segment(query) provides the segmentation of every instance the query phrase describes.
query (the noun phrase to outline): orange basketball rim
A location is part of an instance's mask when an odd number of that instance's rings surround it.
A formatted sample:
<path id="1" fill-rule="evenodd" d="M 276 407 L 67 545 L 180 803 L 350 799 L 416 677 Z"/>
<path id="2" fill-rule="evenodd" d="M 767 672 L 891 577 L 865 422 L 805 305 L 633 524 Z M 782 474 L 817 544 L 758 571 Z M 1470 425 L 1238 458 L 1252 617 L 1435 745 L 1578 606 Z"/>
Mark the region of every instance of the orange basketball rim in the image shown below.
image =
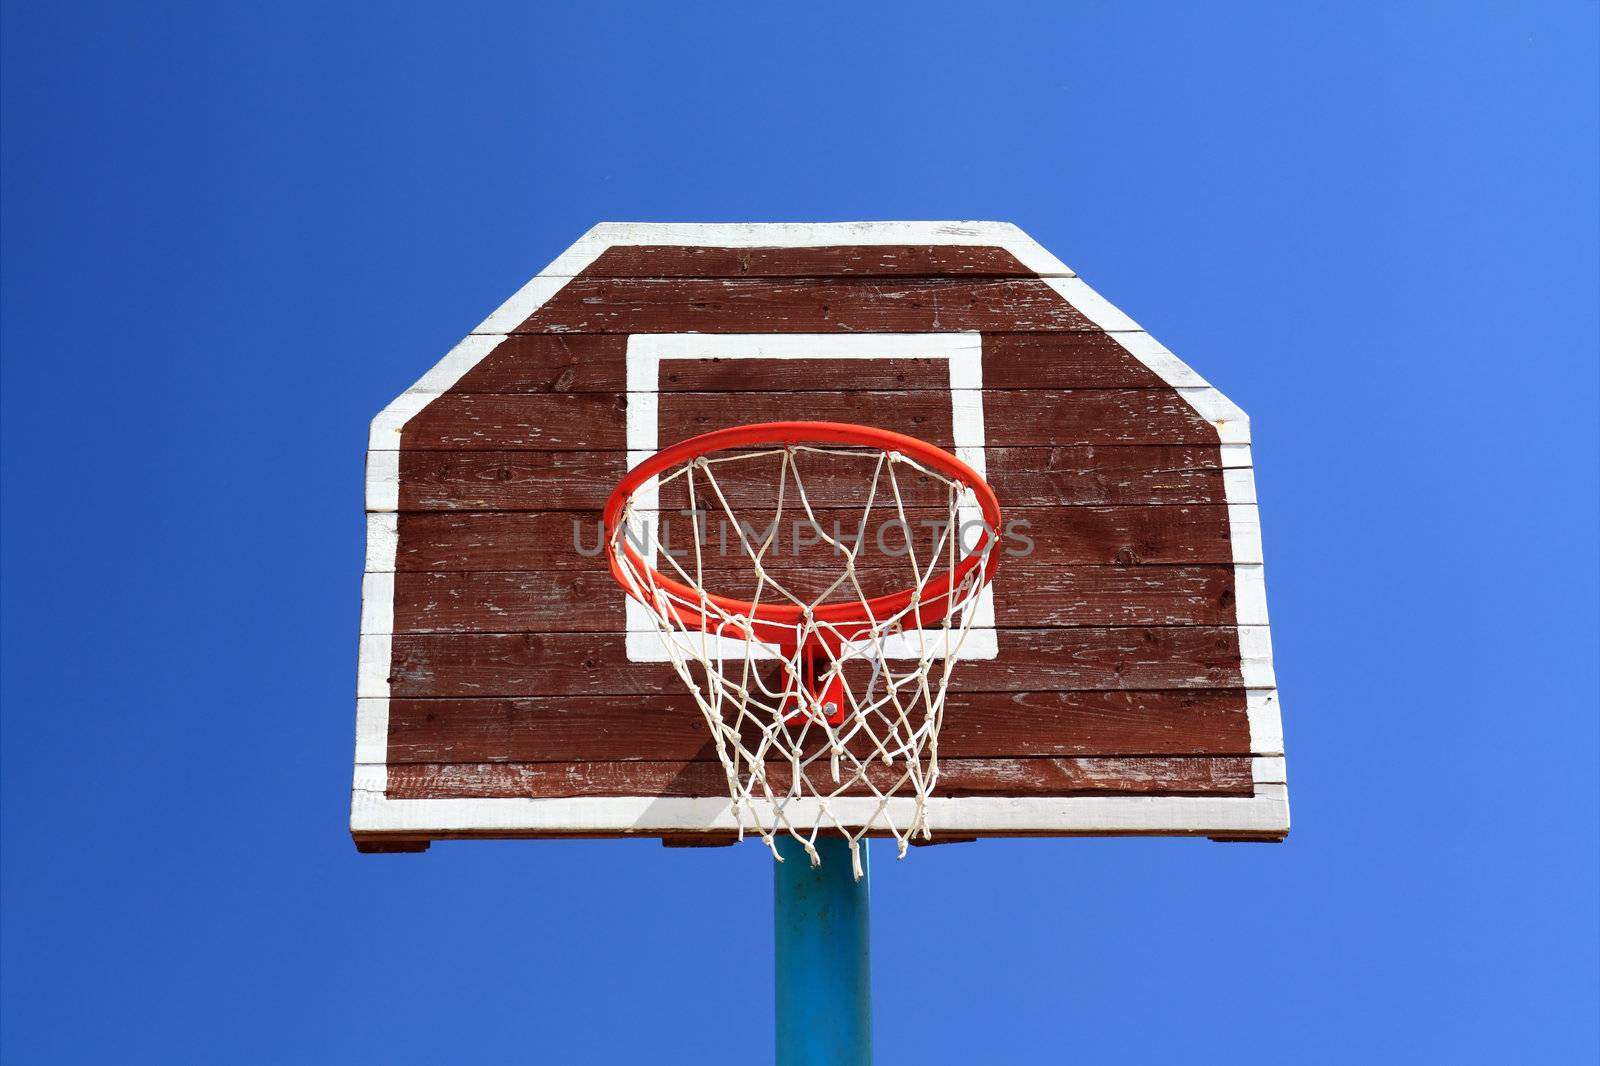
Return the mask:
<path id="1" fill-rule="evenodd" d="M 997 497 L 982 476 L 955 455 L 914 437 L 878 428 L 843 423 L 796 421 L 755 424 L 708 432 L 662 450 L 629 471 L 608 497 L 603 513 L 606 550 L 612 575 L 632 597 L 645 599 L 634 575 L 644 575 L 646 587 L 664 592 L 668 602 L 649 605 L 669 612 L 683 627 L 774 644 L 782 653 L 837 651 L 837 647 L 889 619 L 912 614 L 920 628 L 943 621 L 962 598 L 951 591 L 962 589 L 976 568 L 983 568 L 976 580 L 980 586 L 991 580 L 998 561 L 997 543 L 1002 521 Z M 983 517 L 980 539 L 947 572 L 916 587 L 860 600 L 807 607 L 792 603 L 760 604 L 694 587 L 659 571 L 647 561 L 621 529 L 629 504 L 641 487 L 666 472 L 721 451 L 772 446 L 794 447 L 809 445 L 842 445 L 880 452 L 892 459 L 900 456 L 967 486 L 972 492 Z M 711 613 L 694 605 L 716 608 Z"/>

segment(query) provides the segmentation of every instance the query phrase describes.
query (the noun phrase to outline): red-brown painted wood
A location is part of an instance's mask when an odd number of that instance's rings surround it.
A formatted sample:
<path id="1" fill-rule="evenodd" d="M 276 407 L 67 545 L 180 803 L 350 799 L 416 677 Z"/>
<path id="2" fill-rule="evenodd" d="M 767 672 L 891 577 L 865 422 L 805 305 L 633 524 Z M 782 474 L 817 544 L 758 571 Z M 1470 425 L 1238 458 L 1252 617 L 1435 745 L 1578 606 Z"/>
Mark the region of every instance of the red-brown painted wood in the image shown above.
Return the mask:
<path id="1" fill-rule="evenodd" d="M 787 392 L 824 389 L 835 391 L 940 391 L 947 396 L 951 387 L 949 363 L 943 359 L 833 359 L 829 360 L 708 358 L 663 360 L 660 366 L 658 387 L 662 393 L 695 392 Z"/>
<path id="2" fill-rule="evenodd" d="M 943 359 L 744 360 L 708 358 L 665 360 L 660 367 L 658 386 L 662 391 L 739 391 L 949 389 L 949 364 Z M 984 387 L 1012 389 L 1121 388 L 1167 389 L 1166 385 L 1111 336 L 1095 332 L 990 332 L 981 337 Z M 518 334 L 507 337 L 450 390 L 469 393 L 619 393 L 625 390 L 626 335 L 617 333 Z"/>
<path id="3" fill-rule="evenodd" d="M 1216 448 L 1201 445 L 1101 446 L 1069 447 L 993 447 L 986 449 L 987 479 L 1005 506 L 1072 505 L 1158 505 L 1226 502 Z M 620 451 L 476 450 L 412 450 L 401 453 L 399 507 L 401 511 L 599 510 L 626 469 L 626 453 Z M 866 484 L 861 461 L 825 463 L 803 456 L 800 465 L 809 499 L 821 506 L 853 504 L 864 499 Z M 718 469 L 718 480 L 732 504 L 772 498 L 777 481 L 778 460 L 727 465 Z M 663 487 L 662 505 L 674 503 Z"/>
<path id="4" fill-rule="evenodd" d="M 1022 759 L 976 760 L 941 759 L 939 781 L 933 796 L 997 795 L 1250 795 L 1253 787 L 1248 758 L 1185 758 L 1177 759 Z M 654 795 L 680 797 L 726 797 L 726 776 L 719 762 L 701 760 L 688 762 L 636 761 L 585 764 L 582 773 L 572 773 L 563 764 L 531 763 L 423 764 L 390 767 L 387 794 L 394 799 L 450 798 L 455 796 L 548 798 L 620 795 Z M 772 764 L 767 771 L 773 790 L 780 793 L 789 786 L 790 772 L 785 764 Z M 892 770 L 872 765 L 868 775 L 881 787 L 892 783 Z M 843 789 L 843 795 L 871 795 L 865 784 Z"/>
<path id="5" fill-rule="evenodd" d="M 732 333 L 925 332 L 1093 330 L 1093 324 L 1041 281 L 1016 279 L 789 279 L 777 281 L 734 279 L 622 279 L 582 277 L 571 281 L 513 333 Z"/>
<path id="6" fill-rule="evenodd" d="M 1159 507 L 1099 507 L 1009 508 L 1002 511 L 1009 524 L 1028 522 L 1024 531 L 1036 544 L 1028 558 L 1035 566 L 1233 563 L 1226 505 Z M 398 515 L 399 539 L 395 562 L 396 571 L 498 571 L 556 569 L 598 569 L 606 565 L 598 553 L 602 540 L 598 517 L 569 512 L 480 512 L 460 513 L 415 512 Z M 579 549 L 597 553 L 585 559 Z"/>
<path id="7" fill-rule="evenodd" d="M 1140 362 L 1000 249 L 921 247 L 762 249 L 629 247 L 609 250 L 402 429 L 389 738 L 390 796 L 724 795 L 725 782 L 698 712 L 670 665 L 625 662 L 621 596 L 601 559 L 577 551 L 572 521 L 592 518 L 625 468 L 626 352 L 628 333 L 982 332 L 986 462 L 1007 518 L 1026 520 L 1036 548 L 1025 560 L 1004 559 L 995 592 L 1002 656 L 957 667 L 943 734 L 941 795 L 1251 794 L 1250 739 L 1234 619 L 1232 549 L 1216 430 Z M 900 429 L 950 447 L 949 367 L 942 359 L 744 361 L 664 360 L 659 374 L 659 444 L 725 425 L 798 418 L 849 421 Z M 806 478 L 821 514 L 859 500 L 857 478 L 820 469 Z M 761 522 L 758 502 L 771 485 L 758 474 L 724 478 L 731 499 Z M 592 551 L 599 535 L 591 520 L 579 541 Z M 863 572 L 888 572 L 866 553 Z M 909 503 L 929 502 L 908 484 Z"/>
<path id="8" fill-rule="evenodd" d="M 983 335 L 983 385 L 989 389 L 1142 388 L 1168 390 L 1164 381 L 1129 352 L 1113 337 L 1098 331 L 1081 332 L 990 332 Z"/>
<path id="9" fill-rule="evenodd" d="M 390 702 L 390 763 L 535 762 L 579 763 L 588 760 L 713 759 L 707 725 L 686 689 L 624 696 L 591 695 L 506 698 L 399 698 Z M 1245 691 L 1237 689 L 1186 689 L 1146 691 L 1017 692 L 996 700 L 983 693 L 950 693 L 940 742 L 942 754 L 961 757 L 1121 755 L 1248 755 L 1250 748 Z"/>
<path id="10" fill-rule="evenodd" d="M 465 373 L 450 391 L 470 393 L 622 393 L 626 388 L 626 336 L 618 334 L 523 334 L 506 337 L 484 358 Z"/>
<path id="11" fill-rule="evenodd" d="M 1034 276 L 1010 253 L 1000 248 L 971 246 L 871 245 L 864 246 L 788 247 L 755 248 L 747 247 L 626 246 L 608 248 L 583 273 L 589 277 L 643 278 L 724 278 L 869 276 L 873 277 Z"/>
<path id="12" fill-rule="evenodd" d="M 625 394 L 580 393 L 480 394 L 453 392 L 442 395 L 409 421 L 402 430 L 402 449 L 452 450 L 467 449 L 625 450 Z"/>
<path id="13" fill-rule="evenodd" d="M 663 391 L 857 390 L 947 390 L 950 386 L 949 364 L 943 359 L 808 360 L 800 359 L 707 359 L 669 359 L 661 364 L 658 387 Z M 1005 389 L 1141 388 L 1167 390 L 1168 386 L 1113 338 L 1103 333 L 987 333 L 982 336 L 982 377 L 984 388 Z"/>
<path id="14" fill-rule="evenodd" d="M 598 512 L 628 467 L 624 451 L 549 451 L 407 450 L 400 454 L 400 511 L 557 511 L 576 510 Z"/>
<path id="15" fill-rule="evenodd" d="M 952 686 L 961 691 L 1003 692 L 1118 689 L 1235 688 L 1241 684 L 1237 630 L 1231 627 L 1085 627 L 1046 629 L 1007 629 L 999 634 L 1003 654 L 998 659 L 963 662 L 953 675 Z M 621 637 L 607 634 L 527 633 L 505 634 L 453 633 L 395 634 L 390 692 L 396 697 L 576 695 L 665 693 L 679 690 L 682 684 L 670 664 L 628 663 Z"/>
<path id="16" fill-rule="evenodd" d="M 1218 432 L 1173 391 L 1108 389 L 1104 390 L 988 390 L 985 395 L 985 443 L 996 446 L 1033 446 L 1215 443 Z M 430 450 L 477 449 L 625 449 L 624 397 L 598 394 L 555 393 L 519 395 L 451 393 L 441 396 L 404 426 L 401 447 Z M 774 421 L 810 420 L 865 424 L 912 435 L 944 448 L 952 448 L 949 393 L 948 392 L 680 393 L 660 396 L 659 447 L 714 429 Z"/>
<path id="17" fill-rule="evenodd" d="M 1215 444 L 1135 446 L 1105 445 L 1038 448 L 986 448 L 986 477 L 1005 507 L 1062 506 L 1120 506 L 1225 503 L 1220 454 Z"/>
<path id="18" fill-rule="evenodd" d="M 1006 567 L 996 587 L 997 623 L 1009 627 L 1164 625 L 1226 625 L 1234 619 L 1234 574 L 1231 566 L 1099 566 L 1040 568 L 1019 563 Z M 395 632 L 616 632 L 623 620 L 622 592 L 607 570 L 583 571 L 460 572 L 405 574 L 397 581 L 394 614 Z M 707 571 L 707 589 L 732 589 L 746 584 L 746 571 Z"/>

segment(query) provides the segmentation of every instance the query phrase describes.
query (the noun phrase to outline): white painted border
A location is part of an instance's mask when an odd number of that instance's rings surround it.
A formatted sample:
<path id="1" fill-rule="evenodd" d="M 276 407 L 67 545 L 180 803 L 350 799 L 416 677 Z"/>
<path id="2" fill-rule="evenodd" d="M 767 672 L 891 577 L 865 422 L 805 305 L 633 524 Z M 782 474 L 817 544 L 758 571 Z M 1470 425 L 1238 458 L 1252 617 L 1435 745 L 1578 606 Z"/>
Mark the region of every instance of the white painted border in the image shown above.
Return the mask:
<path id="1" fill-rule="evenodd" d="M 932 798 L 927 805 L 928 823 L 942 833 L 1043 834 L 1149 833 L 1156 834 L 1274 834 L 1288 830 L 1287 785 L 1261 776 L 1281 776 L 1282 759 L 1255 759 L 1256 793 L 1253 797 L 1117 797 Z M 645 835 L 667 832 L 736 831 L 739 827 L 728 799 L 700 798 L 587 797 L 560 799 L 476 799 L 388 800 L 382 792 L 387 770 L 382 765 L 358 766 L 352 806 L 352 827 L 359 831 L 410 834 L 470 832 L 633 833 Z M 878 802 L 868 797 L 830 800 L 830 814 L 849 824 L 871 817 Z M 898 825 L 909 824 L 912 800 L 890 800 L 889 813 Z M 804 819 L 808 804 L 796 800 L 786 811 L 791 819 Z"/>
<path id="2" fill-rule="evenodd" d="M 659 384 L 661 363 L 677 359 L 761 360 L 766 359 L 867 360 L 901 358 L 943 359 L 947 363 L 955 454 L 982 476 L 986 476 L 985 426 L 982 402 L 982 337 L 976 332 L 909 334 L 630 334 L 626 352 L 626 442 L 630 469 L 659 451 Z M 672 658 L 641 603 L 621 592 L 617 593 L 626 605 L 627 656 L 630 662 L 672 662 Z M 987 585 L 980 594 L 976 616 L 962 652 L 962 659 L 994 659 L 998 654 L 993 588 Z M 658 482 L 652 478 L 634 495 L 639 509 L 647 513 L 658 508 Z M 652 536 L 646 546 L 645 560 L 653 566 L 657 544 Z M 982 519 L 975 508 L 962 509 L 962 523 Z M 904 657 L 918 658 L 914 643 L 905 644 Z M 925 639 L 938 639 L 935 631 L 927 631 Z"/>
<path id="3" fill-rule="evenodd" d="M 708 224 L 602 223 L 594 227 L 508 300 L 373 421 L 368 462 L 368 572 L 393 574 L 397 541 L 397 491 L 400 432 L 406 422 L 503 342 L 506 336 L 611 246 L 670 245 L 741 247 L 802 247 L 901 244 L 998 246 L 1013 255 L 1180 394 L 1219 429 L 1232 527 L 1241 647 L 1267 619 L 1259 525 L 1249 450 L 1249 423 L 1240 409 L 1013 224 L 989 222 L 867 222 L 855 223 Z M 472 799 L 454 800 L 388 800 L 384 794 L 391 636 L 369 632 L 361 638 L 356 763 L 350 825 L 354 832 L 444 833 L 467 831 L 657 832 L 733 828 L 726 801 L 622 798 L 567 800 Z M 1281 833 L 1289 828 L 1286 788 L 1282 783 L 1282 729 L 1275 686 L 1250 692 L 1249 725 L 1259 784 L 1255 798 L 1156 797 L 976 798 L 931 801 L 929 819 L 946 831 L 1028 832 Z M 391 628 L 393 578 L 367 587 L 381 602 L 363 602 L 363 620 Z M 1266 655 L 1261 679 L 1272 685 L 1270 645 L 1254 645 Z"/>

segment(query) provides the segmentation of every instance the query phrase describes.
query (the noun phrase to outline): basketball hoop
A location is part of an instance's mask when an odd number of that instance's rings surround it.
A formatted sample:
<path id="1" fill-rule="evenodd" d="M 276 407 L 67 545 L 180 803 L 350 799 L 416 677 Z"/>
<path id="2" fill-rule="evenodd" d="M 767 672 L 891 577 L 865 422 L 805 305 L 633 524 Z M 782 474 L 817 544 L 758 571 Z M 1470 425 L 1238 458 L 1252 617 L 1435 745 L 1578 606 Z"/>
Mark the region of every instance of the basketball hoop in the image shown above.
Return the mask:
<path id="1" fill-rule="evenodd" d="M 988 616 L 984 591 L 998 563 L 999 505 L 984 477 L 956 456 L 918 439 L 881 429 L 827 422 L 778 422 L 706 433 L 663 450 L 633 468 L 610 495 L 604 511 L 605 544 L 612 574 L 643 611 L 708 723 L 742 834 L 752 826 L 780 860 L 774 837 L 786 833 L 799 841 L 815 866 L 817 832 L 827 825 L 845 835 L 860 877 L 859 841 L 874 828 L 895 836 L 902 858 L 912 836 L 932 839 L 925 808 L 938 779 L 938 738 L 951 671 L 980 615 Z M 692 550 L 673 550 L 666 534 L 670 515 L 690 518 Z M 724 582 L 754 582 L 747 598 L 727 594 Z M 741 509 L 771 520 L 764 530 L 739 517 Z M 899 529 L 893 551 L 884 544 L 888 527 Z M 795 532 L 784 557 L 783 521 Z M 837 514 L 853 516 L 849 533 L 842 526 Z M 664 491 L 686 508 L 663 505 Z M 807 491 L 806 476 L 827 484 Z M 862 554 L 875 545 L 883 559 Z"/>

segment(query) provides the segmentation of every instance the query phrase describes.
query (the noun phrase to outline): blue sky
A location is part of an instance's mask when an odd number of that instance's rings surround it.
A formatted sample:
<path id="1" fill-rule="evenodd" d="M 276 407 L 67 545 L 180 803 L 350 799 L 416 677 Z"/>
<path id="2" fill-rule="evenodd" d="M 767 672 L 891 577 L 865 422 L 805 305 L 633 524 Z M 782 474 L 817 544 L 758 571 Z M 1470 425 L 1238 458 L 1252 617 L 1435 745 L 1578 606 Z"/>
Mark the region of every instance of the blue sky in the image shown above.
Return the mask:
<path id="1" fill-rule="evenodd" d="M 1592 1061 L 1597 1051 L 1597 340 L 1597 8 L 1573 4 L 1191 5 L 726 5 L 5 5 L 3 20 L 3 426 L 0 1063 L 760 1061 L 771 1044 L 769 866 L 757 846 L 686 853 L 642 842 L 450 844 L 415 857 L 358 857 L 345 834 L 362 543 L 361 480 L 366 421 L 494 306 L 596 220 L 999 219 L 1016 221 L 1252 414 L 1296 831 L 1282 847 L 1151 840 L 986 842 L 876 863 L 873 914 L 879 1062 Z"/>

